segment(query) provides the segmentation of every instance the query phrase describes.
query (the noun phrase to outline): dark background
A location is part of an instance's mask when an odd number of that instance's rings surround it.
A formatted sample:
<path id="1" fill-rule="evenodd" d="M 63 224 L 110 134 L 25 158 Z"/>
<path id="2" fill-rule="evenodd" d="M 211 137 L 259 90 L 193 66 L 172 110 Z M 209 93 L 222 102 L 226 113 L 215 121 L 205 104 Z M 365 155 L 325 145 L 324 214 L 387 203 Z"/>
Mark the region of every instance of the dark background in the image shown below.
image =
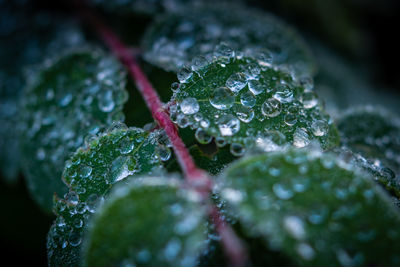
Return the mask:
<path id="1" fill-rule="evenodd" d="M 248 5 L 274 13 L 296 27 L 303 35 L 315 38 L 344 56 L 361 67 L 368 69 L 374 84 L 381 90 L 397 92 L 400 88 L 400 65 L 399 21 L 400 9 L 398 0 L 275 0 L 264 1 L 248 0 Z M 2 256 L 2 262 L 15 266 L 23 265 L 36 266 L 46 266 L 46 234 L 54 217 L 44 215 L 31 199 L 21 176 L 15 185 L 4 184 L 4 179 L 0 178 L 0 210 L 1 214 L 0 227 L 0 249 Z M 29 1 L 29 12 L 35 12 L 45 10 L 51 12 L 72 13 L 73 9 L 59 1 Z M 146 24 L 151 19 L 141 18 Z M 143 23 L 138 31 L 143 32 Z M 119 19 L 113 17 L 113 21 Z"/>

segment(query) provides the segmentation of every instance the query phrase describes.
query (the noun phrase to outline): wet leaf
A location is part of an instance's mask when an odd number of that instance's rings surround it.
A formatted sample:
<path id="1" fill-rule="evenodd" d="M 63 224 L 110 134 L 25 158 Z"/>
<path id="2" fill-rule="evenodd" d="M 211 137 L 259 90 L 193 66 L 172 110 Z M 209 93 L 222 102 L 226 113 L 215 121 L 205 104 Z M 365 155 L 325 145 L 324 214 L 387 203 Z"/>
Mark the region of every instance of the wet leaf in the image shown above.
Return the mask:
<path id="1" fill-rule="evenodd" d="M 120 187 L 115 190 L 93 218 L 88 234 L 88 238 L 84 248 L 85 262 L 86 266 L 111 266 L 115 265 L 152 266 L 195 266 L 196 260 L 203 246 L 206 237 L 205 214 L 198 201 L 198 196 L 192 191 L 179 189 L 182 185 L 179 180 L 162 177 L 144 177 L 132 181 L 128 186 Z"/>
<path id="2" fill-rule="evenodd" d="M 235 3 L 219 3 L 215 2 L 193 7 L 189 7 L 179 12 L 169 13 L 158 19 L 149 29 L 143 40 L 143 46 L 145 50 L 145 59 L 151 63 L 167 70 L 176 72 L 185 65 L 194 63 L 192 67 L 200 68 L 204 65 L 204 59 L 210 60 L 215 53 L 227 53 L 221 49 L 214 52 L 214 47 L 221 42 L 226 42 L 234 49 L 254 54 L 258 54 L 265 50 L 270 51 L 273 63 L 277 65 L 284 65 L 300 76 L 308 76 L 314 73 L 315 67 L 311 53 L 301 37 L 290 27 L 273 15 L 250 9 Z"/>
<path id="3" fill-rule="evenodd" d="M 89 48 L 71 51 L 52 59 L 45 61 L 44 65 L 37 73 L 31 74 L 29 83 L 24 93 L 21 109 L 22 131 L 21 141 L 23 169 L 29 189 L 33 197 L 44 210 L 51 211 L 52 197 L 55 192 L 61 196 L 66 192 L 66 188 L 60 179 L 65 160 L 69 157 L 69 153 L 74 151 L 83 144 L 84 138 L 89 134 L 96 134 L 99 130 L 115 121 L 123 120 L 122 108 L 127 99 L 127 93 L 125 89 L 125 73 L 119 63 L 114 59 L 93 48 Z"/>
<path id="4" fill-rule="evenodd" d="M 206 144 L 212 142 L 212 137 L 216 138 L 217 145 L 222 146 L 229 143 L 231 152 L 236 156 L 242 155 L 247 148 L 266 138 L 270 138 L 275 143 L 283 144 L 288 143 L 298 147 L 305 147 L 313 140 L 319 141 L 322 147 L 326 149 L 336 146 L 338 142 L 338 135 L 336 129 L 328 115 L 322 111 L 317 97 L 310 83 L 305 84 L 292 78 L 288 73 L 280 70 L 261 59 L 256 60 L 249 57 L 235 56 L 233 51 L 230 58 L 219 57 L 196 71 L 184 67 L 178 74 L 179 83 L 176 87 L 172 100 L 176 105 L 170 107 L 171 119 L 181 127 L 184 128 L 189 126 L 196 131 L 195 136 L 199 143 Z"/>
<path id="5" fill-rule="evenodd" d="M 161 160 L 157 152 L 157 132 L 149 133 L 137 128 L 128 128 L 120 126 L 87 141 L 86 147 L 81 147 L 66 163 L 62 178 L 69 187 L 69 192 L 62 198 L 56 197 L 54 203 L 54 211 L 57 217 L 48 235 L 48 261 L 51 266 L 79 266 L 81 246 L 84 230 L 91 215 L 96 212 L 98 204 L 102 202 L 114 185 L 118 183 L 126 184 L 129 179 L 133 179 L 136 175 L 151 173 L 161 167 Z"/>
<path id="6" fill-rule="evenodd" d="M 276 152 L 248 157 L 231 166 L 223 173 L 221 183 L 221 196 L 228 202 L 227 206 L 231 213 L 237 216 L 247 234 L 254 237 L 262 236 L 270 249 L 283 251 L 288 257 L 302 266 L 365 266 L 377 264 L 385 266 L 394 266 L 399 264 L 400 260 L 398 253 L 400 251 L 398 226 L 400 222 L 400 212 L 390 202 L 388 195 L 379 188 L 366 173 L 361 172 L 353 165 L 347 164 L 330 154 L 325 154 L 317 150 L 290 150 L 283 152 Z"/>

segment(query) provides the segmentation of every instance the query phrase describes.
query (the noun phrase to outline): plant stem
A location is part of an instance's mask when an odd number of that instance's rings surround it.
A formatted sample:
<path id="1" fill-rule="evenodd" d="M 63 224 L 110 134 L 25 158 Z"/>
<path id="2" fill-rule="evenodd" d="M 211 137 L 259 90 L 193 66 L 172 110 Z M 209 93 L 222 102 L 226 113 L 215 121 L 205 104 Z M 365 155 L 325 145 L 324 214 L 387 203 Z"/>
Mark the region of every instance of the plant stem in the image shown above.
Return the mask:
<path id="1" fill-rule="evenodd" d="M 81 16 L 89 22 L 96 30 L 105 43 L 126 67 L 133 78 L 153 117 L 160 127 L 164 129 L 172 144 L 174 152 L 183 171 L 189 186 L 201 194 L 208 208 L 210 217 L 212 219 L 221 238 L 224 250 L 230 261 L 232 266 L 241 267 L 245 265 L 247 258 L 247 253 L 241 241 L 236 235 L 230 226 L 225 223 L 218 209 L 210 203 L 209 198 L 212 188 L 212 181 L 207 173 L 196 166 L 193 159 L 178 133 L 177 129 L 171 120 L 167 111 L 164 107 L 156 91 L 140 67 L 137 61 L 128 48 L 108 26 L 92 11 L 80 4 L 79 9 Z"/>

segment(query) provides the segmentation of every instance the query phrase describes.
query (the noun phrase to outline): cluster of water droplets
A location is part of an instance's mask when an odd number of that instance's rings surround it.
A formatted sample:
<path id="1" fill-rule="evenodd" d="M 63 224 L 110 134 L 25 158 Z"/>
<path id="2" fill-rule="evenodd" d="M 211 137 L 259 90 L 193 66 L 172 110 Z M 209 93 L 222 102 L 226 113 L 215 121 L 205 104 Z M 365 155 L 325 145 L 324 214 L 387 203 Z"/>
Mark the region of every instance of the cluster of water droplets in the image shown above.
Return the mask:
<path id="1" fill-rule="evenodd" d="M 230 144 L 232 153 L 238 156 L 242 155 L 246 149 L 254 145 L 254 137 L 261 138 L 272 131 L 279 131 L 284 135 L 287 141 L 298 147 L 308 146 L 312 139 L 323 139 L 327 138 L 332 120 L 321 111 L 317 96 L 313 90 L 312 78 L 306 77 L 298 77 L 294 81 L 291 74 L 280 70 L 272 62 L 268 50 L 255 51 L 259 54 L 247 54 L 235 50 L 226 43 L 221 43 L 214 48 L 212 60 L 203 59 L 205 63 L 199 69 L 197 65 L 186 66 L 177 73 L 179 83 L 174 83 L 171 87 L 174 93 L 175 105 L 170 106 L 171 119 L 182 128 L 189 127 L 196 130 L 195 136 L 199 143 L 206 144 L 212 141 L 212 137 L 216 138 L 217 145 L 222 146 Z"/>
<path id="2" fill-rule="evenodd" d="M 214 47 L 222 41 L 229 43 L 236 50 L 252 53 L 256 58 L 267 64 L 273 61 L 277 65 L 290 69 L 297 74 L 310 75 L 314 72 L 314 64 L 309 51 L 301 37 L 283 22 L 269 14 L 262 13 L 234 3 L 214 3 L 186 8 L 180 12 L 165 15 L 156 21 L 144 37 L 145 59 L 152 63 L 168 70 L 177 71 L 184 66 L 190 63 L 195 56 L 201 55 L 208 60 L 212 59 Z M 221 56 L 229 58 L 230 54 L 221 54 Z M 262 50 L 270 50 L 267 56 Z M 199 66 L 204 60 L 199 60 Z"/>
<path id="3" fill-rule="evenodd" d="M 160 146 L 168 146 L 165 142 L 165 133 L 160 131 L 146 132 L 138 128 L 129 128 L 121 123 L 114 123 L 104 132 L 100 133 L 96 136 L 88 136 L 85 140 L 85 144 L 66 162 L 63 174 L 63 180 L 68 184 L 69 192 L 55 202 L 54 209 L 58 216 L 50 231 L 48 243 L 49 256 L 50 260 L 53 254 L 67 253 L 76 251 L 82 240 L 82 230 L 91 214 L 97 209 L 97 205 L 103 201 L 111 187 L 133 175 L 150 173 L 160 167 L 161 162 L 170 156 L 160 153 Z"/>
<path id="4" fill-rule="evenodd" d="M 111 57 L 105 56 L 100 50 L 83 48 L 68 51 L 54 58 L 48 59 L 35 73 L 31 73 L 21 106 L 22 121 L 21 125 L 23 154 L 26 160 L 25 167 L 25 173 L 30 187 L 35 194 L 47 196 L 46 201 L 51 202 L 53 192 L 62 193 L 58 187 L 63 187 L 62 183 L 58 178 L 68 155 L 84 143 L 84 137 L 88 134 L 95 134 L 114 121 L 121 121 L 125 119 L 122 110 L 124 103 L 128 100 L 128 95 L 125 89 L 125 73 L 119 63 Z M 49 187 L 49 193 L 43 192 L 37 185 L 37 179 L 46 180 L 47 185 L 43 188 Z"/>
<path id="5" fill-rule="evenodd" d="M 102 207 L 97 217 L 93 221 L 93 226 L 89 234 L 89 240 L 87 244 L 88 255 L 86 258 L 88 263 L 94 266 L 100 261 L 109 263 L 115 261 L 132 264 L 133 266 L 150 264 L 172 266 L 195 266 L 198 253 L 202 250 L 206 236 L 205 219 L 205 211 L 200 205 L 200 196 L 194 191 L 181 189 L 182 185 L 178 179 L 169 177 L 153 176 L 146 176 L 134 180 L 122 187 L 116 187 Z M 126 244 L 126 239 L 131 240 L 128 246 L 118 247 L 120 253 L 117 257 L 113 254 L 111 259 L 108 253 L 112 253 L 119 244 Z M 104 229 L 113 229 L 117 234 L 110 237 L 102 237 Z M 129 226 L 120 228 L 121 220 Z M 143 227 L 149 227 L 150 231 L 143 232 Z M 137 220 L 140 215 L 140 221 Z"/>
<path id="6" fill-rule="evenodd" d="M 222 199 L 226 200 L 228 213 L 238 219 L 246 227 L 251 227 L 251 234 L 264 236 L 271 249 L 284 251 L 290 255 L 297 255 L 302 263 L 313 262 L 318 265 L 328 258 L 334 259 L 341 266 L 362 265 L 374 260 L 377 255 L 384 261 L 394 265 L 400 262 L 400 258 L 395 254 L 386 252 L 399 249 L 398 242 L 400 232 L 394 229 L 399 220 L 397 212 L 389 203 L 389 198 L 376 186 L 351 162 L 347 162 L 333 154 L 327 154 L 318 149 L 296 150 L 290 149 L 283 152 L 275 152 L 246 158 L 226 170 L 221 181 L 219 190 Z M 387 248 L 376 248 L 372 256 L 369 251 L 371 243 L 383 237 L 387 240 Z M 375 211 L 380 214 L 379 219 L 369 215 Z M 360 228 L 360 223 L 370 225 L 366 228 Z M 330 234 L 336 237 L 333 239 L 329 238 Z"/>

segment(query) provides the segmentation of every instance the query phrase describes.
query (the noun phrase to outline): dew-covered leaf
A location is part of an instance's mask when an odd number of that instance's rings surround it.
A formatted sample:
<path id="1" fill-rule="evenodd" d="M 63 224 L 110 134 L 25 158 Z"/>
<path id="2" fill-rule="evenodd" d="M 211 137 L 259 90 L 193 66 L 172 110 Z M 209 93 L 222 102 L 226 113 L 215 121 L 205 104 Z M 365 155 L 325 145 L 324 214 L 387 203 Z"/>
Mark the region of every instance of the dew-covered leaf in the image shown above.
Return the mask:
<path id="1" fill-rule="evenodd" d="M 152 176 L 135 179 L 127 186 L 117 188 L 99 209 L 98 213 L 93 217 L 84 246 L 84 258 L 86 266 L 191 266 L 195 266 L 196 260 L 202 249 L 206 238 L 205 215 L 205 210 L 200 206 L 199 197 L 195 192 L 181 189 L 182 183 L 174 178 Z"/>
<path id="2" fill-rule="evenodd" d="M 60 48 L 74 47 L 78 45 L 82 44 L 84 38 L 82 33 L 74 23 L 59 16 L 55 17 L 46 13 L 31 14 L 21 2 L 17 1 L 1 1 L 0 6 L 0 50 L 0 136 L 0 169 L 3 177 L 9 182 L 15 182 L 19 169 L 19 145 L 17 133 L 18 123 L 18 110 L 17 105 L 23 88 L 25 84 L 24 73 L 27 67 L 42 61 L 44 56 L 48 56 L 59 52 Z"/>
<path id="3" fill-rule="evenodd" d="M 100 51 L 88 48 L 70 51 L 59 57 L 45 61 L 43 67 L 35 73 L 31 73 L 29 82 L 24 94 L 21 106 L 22 134 L 21 138 L 23 170 L 26 178 L 29 190 L 34 198 L 44 210 L 51 211 L 52 197 L 55 192 L 61 196 L 66 192 L 66 188 L 60 179 L 65 160 L 69 157 L 69 153 L 74 151 L 83 144 L 85 136 L 96 133 L 103 127 L 109 125 L 114 121 L 123 120 L 122 108 L 127 99 L 127 93 L 125 89 L 125 74 L 120 64 L 114 59 L 105 55 Z"/>
<path id="4" fill-rule="evenodd" d="M 353 108 L 344 113 L 338 120 L 337 124 L 342 138 L 342 143 L 354 151 L 359 153 L 365 157 L 371 159 L 381 161 L 389 167 L 399 173 L 400 169 L 400 119 L 386 110 L 382 108 L 367 106 L 365 107 Z"/>
<path id="5" fill-rule="evenodd" d="M 372 265 L 397 266 L 400 262 L 400 233 L 398 226 L 400 222 L 400 211 L 391 204 L 388 195 L 370 179 L 367 174 L 359 171 L 355 166 L 346 164 L 333 155 L 316 150 L 294 149 L 283 152 L 276 152 L 248 157 L 233 165 L 224 172 L 221 181 L 221 195 L 228 203 L 227 207 L 233 215 L 237 216 L 247 234 L 254 237 L 261 236 L 271 250 L 280 250 L 301 266 L 368 266 Z"/>
<path id="6" fill-rule="evenodd" d="M 317 97 L 312 88 L 312 81 L 294 80 L 289 74 L 274 67 L 265 59 L 266 55 L 257 60 L 247 57 L 236 56 L 232 49 L 229 57 L 219 57 L 196 71 L 184 67 L 178 74 L 179 84 L 174 85 L 176 89 L 172 100 L 176 105 L 170 107 L 171 119 L 183 128 L 189 126 L 196 130 L 195 135 L 199 143 L 210 143 L 213 136 L 219 146 L 230 144 L 230 151 L 237 156 L 242 155 L 247 147 L 264 138 L 279 139 L 281 143 L 290 143 L 298 147 L 305 147 L 314 139 L 319 141 L 324 149 L 330 148 L 338 144 L 338 137 L 336 129 L 328 115 L 322 111 Z"/>
<path id="7" fill-rule="evenodd" d="M 204 63 L 204 57 L 209 60 L 214 54 L 230 52 L 222 49 L 214 51 L 214 47 L 221 42 L 227 42 L 232 48 L 253 54 L 258 54 L 265 50 L 271 51 L 271 60 L 277 65 L 284 65 L 298 75 L 310 76 L 315 72 L 315 68 L 312 55 L 303 40 L 293 29 L 277 18 L 269 14 L 250 9 L 234 3 L 219 3 L 214 1 L 213 3 L 184 9 L 180 12 L 168 13 L 154 22 L 143 39 L 143 46 L 145 50 L 145 59 L 151 63 L 167 70 L 176 72 L 182 67 L 193 62 L 193 67 L 200 68 Z"/>
<path id="8" fill-rule="evenodd" d="M 156 148 L 160 145 L 157 141 L 158 132 L 149 133 L 137 128 L 127 128 L 122 126 L 87 140 L 86 147 L 80 147 L 66 163 L 62 178 L 69 187 L 69 193 L 62 198 L 55 197 L 54 208 L 57 218 L 50 230 L 47 243 L 48 251 L 48 259 L 50 266 L 78 266 L 80 261 L 80 254 L 83 231 L 86 226 L 88 218 L 96 211 L 98 203 L 105 197 L 116 183 L 125 183 L 128 179 L 140 174 L 149 174 L 161 167 L 161 160 Z"/>

